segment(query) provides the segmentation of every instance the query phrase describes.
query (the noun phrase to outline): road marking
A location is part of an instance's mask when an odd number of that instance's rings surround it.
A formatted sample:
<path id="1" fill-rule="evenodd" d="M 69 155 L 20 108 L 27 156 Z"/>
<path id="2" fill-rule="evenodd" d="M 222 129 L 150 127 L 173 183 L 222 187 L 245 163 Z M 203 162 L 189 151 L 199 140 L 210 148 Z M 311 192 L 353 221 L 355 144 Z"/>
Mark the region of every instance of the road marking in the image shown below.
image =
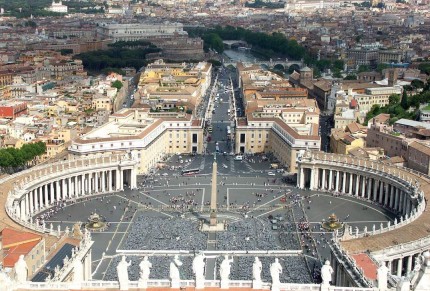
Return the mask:
<path id="1" fill-rule="evenodd" d="M 283 207 L 285 206 L 282 206 L 275 208 L 259 215 L 254 217 L 257 218 L 258 218 L 262 216 L 266 215 L 275 211 L 277 211 L 285 208 Z"/>
<path id="2" fill-rule="evenodd" d="M 273 199 L 256 207 L 252 209 L 253 210 L 248 213 L 255 211 L 264 206 L 274 201 L 279 199 L 284 196 L 289 194 L 290 192 L 291 194 L 291 190 L 288 190 L 289 192 L 276 197 L 276 198 Z"/>
<path id="3" fill-rule="evenodd" d="M 171 205 L 167 204 L 166 203 L 151 196 L 146 194 L 143 192 L 138 192 L 141 194 L 154 200 L 165 206 L 169 206 Z"/>

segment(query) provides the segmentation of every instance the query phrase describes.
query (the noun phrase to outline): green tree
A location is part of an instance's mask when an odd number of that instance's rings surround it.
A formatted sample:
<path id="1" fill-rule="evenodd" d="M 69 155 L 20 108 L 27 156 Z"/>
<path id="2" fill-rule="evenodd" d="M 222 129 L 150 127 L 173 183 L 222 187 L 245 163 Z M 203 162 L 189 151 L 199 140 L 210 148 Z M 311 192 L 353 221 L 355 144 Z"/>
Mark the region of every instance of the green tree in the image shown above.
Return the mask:
<path id="1" fill-rule="evenodd" d="M 400 105 L 401 105 L 402 108 L 406 110 L 407 108 L 408 110 L 408 99 L 407 95 L 406 90 L 403 90 L 403 92 Z"/>
<path id="2" fill-rule="evenodd" d="M 357 75 L 354 74 L 350 74 L 348 75 L 343 79 L 346 80 L 357 80 Z"/>
<path id="3" fill-rule="evenodd" d="M 392 105 L 398 104 L 400 100 L 400 96 L 397 94 L 393 94 L 389 96 L 389 104 Z"/>
<path id="4" fill-rule="evenodd" d="M 370 69 L 368 65 L 360 65 L 358 68 L 358 73 L 370 71 Z"/>
<path id="5" fill-rule="evenodd" d="M 119 91 L 123 86 L 122 82 L 118 80 L 115 81 L 111 83 L 111 87 L 117 88 L 118 90 Z"/>

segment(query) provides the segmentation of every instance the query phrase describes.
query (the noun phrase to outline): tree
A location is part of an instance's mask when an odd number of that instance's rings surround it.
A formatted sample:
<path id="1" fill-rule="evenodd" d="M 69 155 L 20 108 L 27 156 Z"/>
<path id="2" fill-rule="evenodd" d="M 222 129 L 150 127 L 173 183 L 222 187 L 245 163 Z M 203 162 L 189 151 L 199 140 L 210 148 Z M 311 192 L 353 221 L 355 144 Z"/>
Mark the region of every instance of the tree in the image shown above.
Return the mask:
<path id="1" fill-rule="evenodd" d="M 389 104 L 392 105 L 398 104 L 400 100 L 400 96 L 397 94 L 393 94 L 389 96 Z"/>
<path id="2" fill-rule="evenodd" d="M 122 82 L 118 80 L 115 81 L 111 83 L 111 87 L 117 88 L 118 90 L 119 91 L 123 86 Z"/>
<path id="3" fill-rule="evenodd" d="M 407 108 L 408 110 L 408 102 L 406 90 L 403 90 L 403 92 L 401 100 L 401 104 L 400 104 L 402 108 L 406 110 Z"/>
<path id="4" fill-rule="evenodd" d="M 357 75 L 354 74 L 350 74 L 348 75 L 343 79 L 346 80 L 357 80 Z"/>
<path id="5" fill-rule="evenodd" d="M 416 89 L 423 88 L 424 88 L 424 82 L 422 82 L 422 81 L 418 79 L 415 79 L 411 81 L 411 84 L 412 88 Z"/>
<path id="6" fill-rule="evenodd" d="M 369 71 L 370 69 L 368 65 L 360 65 L 358 68 L 358 73 L 365 72 Z"/>

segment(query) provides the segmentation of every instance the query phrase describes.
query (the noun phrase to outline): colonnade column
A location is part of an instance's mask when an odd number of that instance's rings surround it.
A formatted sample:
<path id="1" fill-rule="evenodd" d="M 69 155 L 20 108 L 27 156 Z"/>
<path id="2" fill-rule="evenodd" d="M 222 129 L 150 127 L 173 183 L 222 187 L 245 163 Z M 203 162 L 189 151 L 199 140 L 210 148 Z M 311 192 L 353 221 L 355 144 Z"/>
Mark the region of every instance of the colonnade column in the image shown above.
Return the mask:
<path id="1" fill-rule="evenodd" d="M 310 190 L 314 190 L 315 186 L 315 177 L 313 177 L 317 175 L 315 175 L 315 171 L 314 169 L 310 169 L 311 173 L 310 171 Z"/>
<path id="2" fill-rule="evenodd" d="M 137 175 L 135 167 L 134 169 L 133 167 L 130 171 L 131 178 L 130 179 L 131 183 L 130 187 L 132 188 L 130 189 L 136 189 L 137 187 L 137 179 L 136 175 Z"/>
<path id="3" fill-rule="evenodd" d="M 85 174 L 82 174 L 81 177 L 81 189 L 80 194 L 81 196 L 85 195 Z"/>
<path id="4" fill-rule="evenodd" d="M 322 169 L 322 183 L 321 187 L 324 191 L 326 188 L 326 170 L 324 169 Z"/>
<path id="5" fill-rule="evenodd" d="M 353 193 L 352 184 L 353 186 L 353 180 L 354 174 L 350 173 L 349 174 L 349 184 L 348 193 L 352 195 Z"/>
<path id="6" fill-rule="evenodd" d="M 39 187 L 35 189 L 35 195 L 34 199 L 35 203 L 35 210 L 37 211 L 39 208 L 39 195 L 40 187 Z"/>
<path id="7" fill-rule="evenodd" d="M 108 186 L 109 192 L 112 192 L 112 181 L 113 171 L 111 170 L 109 171 L 108 172 L 108 176 L 107 174 L 108 182 Z"/>
<path id="8" fill-rule="evenodd" d="M 397 276 L 400 277 L 401 277 L 402 270 L 402 266 L 403 262 L 402 258 L 399 258 L 397 262 Z"/>
<path id="9" fill-rule="evenodd" d="M 342 193 L 345 193 L 346 187 L 346 172 L 343 172 L 342 187 Z"/>
<path id="10" fill-rule="evenodd" d="M 94 188 L 94 193 L 98 193 L 99 191 L 99 180 L 98 182 L 99 177 L 99 173 L 97 172 L 95 172 L 94 175 L 94 180 L 95 180 L 94 184 L 95 190 Z"/>
<path id="11" fill-rule="evenodd" d="M 48 194 L 48 188 L 46 183 L 43 187 L 45 200 L 44 206 L 47 207 L 49 205 Z"/>
<path id="12" fill-rule="evenodd" d="M 379 196 L 379 204 L 382 204 L 384 192 L 385 183 L 382 181 L 380 181 Z"/>
<path id="13" fill-rule="evenodd" d="M 385 188 L 385 191 L 384 204 L 387 208 L 388 206 L 388 201 L 390 193 L 389 188 L 392 187 L 394 187 L 387 184 Z"/>
<path id="14" fill-rule="evenodd" d="M 398 188 L 396 188 L 395 200 L 394 209 L 397 210 L 399 205 L 400 191 L 400 189 Z"/>
<path id="15" fill-rule="evenodd" d="M 394 207 L 395 193 L 395 187 L 393 186 L 391 186 L 390 192 L 390 196 L 389 207 L 392 208 Z"/>
<path id="16" fill-rule="evenodd" d="M 102 171 L 101 184 L 101 191 L 104 192 L 106 191 L 106 186 L 105 188 L 106 180 L 106 171 Z"/>
<path id="17" fill-rule="evenodd" d="M 367 178 L 364 176 L 362 176 L 362 184 L 361 193 L 361 197 L 364 197 L 365 193 L 365 189 L 366 181 Z"/>
<path id="18" fill-rule="evenodd" d="M 33 198 L 34 199 L 33 195 L 35 194 L 35 190 L 31 190 L 29 193 L 30 199 L 30 206 L 29 208 L 30 214 L 33 213 L 34 209 L 34 202 Z"/>
<path id="19" fill-rule="evenodd" d="M 329 181 L 328 190 L 332 190 L 333 188 L 333 171 L 335 170 L 330 170 L 329 175 Z"/>
<path id="20" fill-rule="evenodd" d="M 373 179 L 374 183 L 373 184 L 373 198 L 372 196 L 371 200 L 376 201 L 377 197 L 377 195 L 378 185 L 379 181 L 375 179 Z"/>
<path id="21" fill-rule="evenodd" d="M 340 173 L 339 171 L 336 171 L 336 178 L 335 191 L 339 191 Z"/>
<path id="22" fill-rule="evenodd" d="M 406 275 L 411 271 L 412 271 L 413 255 L 412 255 L 408 257 L 407 264 L 407 268 L 405 276 Z"/>

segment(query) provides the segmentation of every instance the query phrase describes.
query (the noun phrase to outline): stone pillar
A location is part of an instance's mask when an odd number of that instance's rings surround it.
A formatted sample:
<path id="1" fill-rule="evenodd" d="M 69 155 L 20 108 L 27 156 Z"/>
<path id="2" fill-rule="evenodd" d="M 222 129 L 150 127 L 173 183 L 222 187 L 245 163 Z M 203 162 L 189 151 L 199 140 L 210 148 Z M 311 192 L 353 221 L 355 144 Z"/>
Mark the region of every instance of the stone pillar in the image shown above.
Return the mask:
<path id="1" fill-rule="evenodd" d="M 321 187 L 324 191 L 326 188 L 326 169 L 322 169 L 322 183 Z"/>
<path id="2" fill-rule="evenodd" d="M 361 197 L 364 197 L 365 196 L 366 184 L 367 177 L 365 176 L 361 176 L 362 178 L 361 194 Z"/>
<path id="3" fill-rule="evenodd" d="M 137 178 L 136 169 L 134 168 L 133 167 L 130 171 L 130 175 L 131 187 L 132 189 L 136 189 L 137 187 Z"/>
<path id="4" fill-rule="evenodd" d="M 56 183 L 56 200 L 59 201 L 62 199 L 61 193 L 61 191 L 62 193 L 61 188 L 63 184 L 63 179 L 59 180 L 57 180 Z"/>
<path id="5" fill-rule="evenodd" d="M 406 272 L 405 276 L 406 275 L 410 272 L 412 271 L 413 257 L 413 255 L 409 256 L 407 258 L 407 268 Z"/>
<path id="6" fill-rule="evenodd" d="M 19 209 L 20 219 L 23 220 L 25 219 L 25 199 L 22 199 L 19 204 L 20 204 L 19 207 Z"/>
<path id="7" fill-rule="evenodd" d="M 81 178 L 81 190 L 80 192 L 81 196 L 85 195 L 85 173 L 80 176 Z"/>
<path id="8" fill-rule="evenodd" d="M 122 169 L 121 169 L 117 172 L 119 172 L 119 182 L 120 182 L 119 186 L 120 188 L 118 189 L 123 190 L 124 188 L 124 182 L 123 177 L 124 179 L 124 173 Z"/>
<path id="9" fill-rule="evenodd" d="M 75 176 L 74 179 L 73 183 L 74 185 L 74 195 L 72 196 L 77 197 L 79 194 L 79 187 L 78 178 L 79 180 L 78 176 Z"/>
<path id="10" fill-rule="evenodd" d="M 316 171 L 314 169 L 310 169 L 311 173 L 310 171 L 310 188 L 308 189 L 313 190 L 315 189 L 316 172 L 315 174 Z"/>
<path id="11" fill-rule="evenodd" d="M 29 199 L 30 197 L 29 205 L 30 203 L 29 207 L 30 206 L 29 208 L 30 214 L 33 213 L 34 209 L 34 199 L 33 195 L 35 194 L 34 191 L 35 190 L 31 190 L 29 193 Z"/>
<path id="12" fill-rule="evenodd" d="M 350 173 L 349 174 L 349 186 L 348 193 L 352 195 L 354 194 L 353 191 L 353 187 L 352 189 L 353 184 L 353 180 L 354 174 Z"/>
<path id="13" fill-rule="evenodd" d="M 390 190 L 390 196 L 389 207 L 392 208 L 394 207 L 395 190 L 396 188 L 395 186 L 391 185 Z"/>
<path id="14" fill-rule="evenodd" d="M 67 197 L 72 197 L 74 194 L 74 189 L 72 187 L 72 178 L 70 177 L 63 180 L 63 191 L 62 196 L 64 200 Z"/>
<path id="15" fill-rule="evenodd" d="M 101 192 L 106 192 L 106 186 L 105 188 L 106 182 L 106 171 L 103 170 L 102 172 L 101 181 Z"/>
<path id="16" fill-rule="evenodd" d="M 113 171 L 111 170 L 109 171 L 108 172 L 108 177 L 107 175 L 108 181 L 108 191 L 111 192 L 112 192 L 112 183 Z"/>
<path id="17" fill-rule="evenodd" d="M 340 185 L 340 180 L 339 182 L 340 178 L 340 172 L 338 171 L 336 171 L 336 178 L 335 191 L 339 191 Z"/>
<path id="18" fill-rule="evenodd" d="M 384 192 L 385 184 L 382 180 L 380 183 L 379 196 L 379 204 L 382 204 L 383 200 Z"/>
<path id="19" fill-rule="evenodd" d="M 25 203 L 25 213 L 26 217 L 27 215 L 30 211 L 29 212 L 30 207 L 29 198 L 29 194 L 27 193 L 24 195 L 25 199 L 24 197 Z"/>
<path id="20" fill-rule="evenodd" d="M 355 188 L 353 194 L 354 195 L 358 197 L 360 194 L 360 188 L 359 190 L 360 184 L 360 178 L 361 176 L 357 174 L 355 175 L 356 179 L 355 184 Z"/>
<path id="21" fill-rule="evenodd" d="M 398 188 L 396 188 L 395 200 L 394 209 L 398 210 L 400 195 L 400 189 Z"/>
<path id="22" fill-rule="evenodd" d="M 387 184 L 385 190 L 384 204 L 386 208 L 387 206 L 388 208 L 390 192 L 389 190 L 391 186 L 392 187 L 391 185 Z"/>
<path id="23" fill-rule="evenodd" d="M 305 185 L 304 169 L 301 165 L 300 172 L 300 184 L 299 188 L 302 189 L 304 189 Z"/>
<path id="24" fill-rule="evenodd" d="M 367 199 L 370 200 L 371 200 L 371 195 L 374 183 L 373 184 L 373 180 L 372 178 L 368 178 L 367 181 Z"/>
<path id="25" fill-rule="evenodd" d="M 401 277 L 402 273 L 402 265 L 403 261 L 402 258 L 399 258 L 397 261 L 397 271 L 396 275 L 399 277 Z"/>
<path id="26" fill-rule="evenodd" d="M 405 214 L 409 214 L 407 215 L 410 216 L 411 208 L 411 202 L 409 198 L 405 195 L 406 199 L 405 197 L 406 201 L 406 209 L 405 213 L 406 212 Z"/>
<path id="27" fill-rule="evenodd" d="M 390 260 L 389 259 L 388 264 L 387 266 L 390 273 L 390 274 L 393 273 L 392 270 L 392 260 Z"/>
<path id="28" fill-rule="evenodd" d="M 333 171 L 335 170 L 329 170 L 329 181 L 328 190 L 332 190 L 333 188 Z"/>
<path id="29" fill-rule="evenodd" d="M 46 184 L 43 186 L 44 188 L 45 204 L 43 205 L 46 207 L 48 207 L 49 203 L 48 194 L 48 185 Z"/>
<path id="30" fill-rule="evenodd" d="M 94 193 L 98 193 L 99 191 L 99 174 L 100 173 L 96 172 L 94 174 Z"/>
<path id="31" fill-rule="evenodd" d="M 343 172 L 342 187 L 342 193 L 345 193 L 346 189 L 346 172 Z"/>
<path id="32" fill-rule="evenodd" d="M 35 210 L 37 211 L 39 208 L 39 197 L 40 195 L 39 194 L 40 188 L 41 187 L 35 189 L 35 195 L 34 199 L 35 205 Z"/>
<path id="33" fill-rule="evenodd" d="M 378 185 L 379 181 L 375 179 L 374 178 L 373 193 L 373 197 L 370 199 L 376 202 L 377 201 L 377 197 Z"/>

